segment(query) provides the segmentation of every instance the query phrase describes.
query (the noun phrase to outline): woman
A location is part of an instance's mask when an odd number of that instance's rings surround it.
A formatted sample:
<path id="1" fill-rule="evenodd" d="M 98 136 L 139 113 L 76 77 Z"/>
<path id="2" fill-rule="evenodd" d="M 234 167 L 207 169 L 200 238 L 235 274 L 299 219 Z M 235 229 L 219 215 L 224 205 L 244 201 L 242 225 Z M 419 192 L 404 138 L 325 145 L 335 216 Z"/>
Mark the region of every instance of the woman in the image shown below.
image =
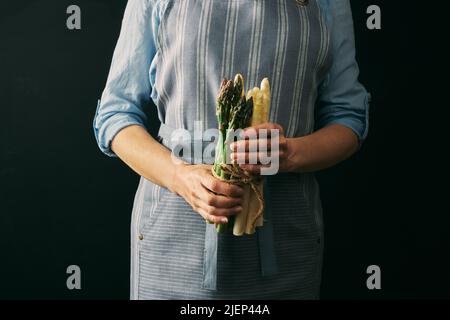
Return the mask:
<path id="1" fill-rule="evenodd" d="M 352 17 L 349 0 L 129 0 L 107 82 L 95 116 L 94 129 L 100 149 L 109 156 L 117 156 L 142 177 L 135 197 L 132 220 L 131 299 L 314 299 L 319 297 L 323 246 L 322 215 L 318 187 L 313 172 L 332 166 L 353 154 L 367 135 L 368 94 L 358 80 L 358 68 L 355 57 Z M 229 217 L 242 211 L 242 188 L 219 181 L 212 176 L 209 165 L 195 161 L 173 162 L 171 156 L 171 133 L 176 129 L 194 130 L 194 123 L 201 123 L 204 129 L 217 127 L 215 116 L 215 100 L 222 78 L 233 78 L 236 73 L 243 73 L 247 89 L 256 86 L 262 78 L 268 77 L 272 85 L 272 104 L 269 123 L 258 128 L 280 128 L 280 172 L 266 179 L 266 209 L 264 226 L 251 236 L 236 237 L 228 233 L 217 235 L 211 222 L 217 224 L 226 223 Z M 154 101 L 162 124 L 157 141 L 147 133 L 144 124 L 146 119 L 143 108 L 150 98 Z M 243 165 L 244 170 L 259 172 L 259 165 Z"/>

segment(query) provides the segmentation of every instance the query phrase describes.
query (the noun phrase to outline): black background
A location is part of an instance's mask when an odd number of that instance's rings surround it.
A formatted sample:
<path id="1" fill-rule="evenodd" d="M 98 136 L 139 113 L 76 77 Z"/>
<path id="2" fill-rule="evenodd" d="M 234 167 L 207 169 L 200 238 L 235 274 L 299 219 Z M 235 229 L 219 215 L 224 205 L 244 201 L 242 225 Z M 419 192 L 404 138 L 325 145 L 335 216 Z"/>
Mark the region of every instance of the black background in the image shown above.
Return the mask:
<path id="1" fill-rule="evenodd" d="M 110 159 L 100 153 L 94 139 L 92 124 L 96 103 L 104 86 L 126 1 L 90 0 L 39 0 L 23 2 L 17 1 L 0 4 L 0 286 L 0 299 L 37 298 L 114 298 L 127 299 L 129 295 L 129 229 L 131 208 L 138 177 L 117 159 Z M 446 12 L 442 3 L 432 5 L 417 1 L 354 1 L 353 6 L 358 58 L 361 69 L 361 81 L 373 95 L 370 117 L 371 125 L 369 137 L 360 152 L 346 162 L 319 174 L 323 201 L 326 233 L 322 299 L 450 298 L 450 222 L 447 195 L 446 122 L 448 103 L 445 79 L 448 56 L 444 53 Z M 379 4 L 382 10 L 382 30 L 369 31 L 366 27 L 366 8 L 371 4 Z M 73 263 L 82 268 L 82 290 L 69 291 L 66 287 L 66 267 Z M 66 28 L 66 8 L 71 4 L 80 5 L 82 13 L 82 30 L 70 31 Z M 380 265 L 382 273 L 382 290 L 369 291 L 366 287 L 366 267 L 373 264 Z M 147 106 L 151 117 L 148 126 L 153 133 L 158 127 L 153 106 Z"/>

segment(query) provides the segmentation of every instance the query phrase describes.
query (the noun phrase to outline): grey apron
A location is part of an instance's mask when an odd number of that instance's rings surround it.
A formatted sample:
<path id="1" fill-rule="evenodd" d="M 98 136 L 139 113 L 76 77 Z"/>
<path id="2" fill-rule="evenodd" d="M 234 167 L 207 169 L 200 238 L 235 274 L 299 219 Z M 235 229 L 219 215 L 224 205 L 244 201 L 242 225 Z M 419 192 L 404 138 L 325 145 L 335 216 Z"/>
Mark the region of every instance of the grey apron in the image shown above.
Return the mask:
<path id="1" fill-rule="evenodd" d="M 158 38 L 156 84 L 153 89 L 161 125 L 159 136 L 161 143 L 170 149 L 174 148 L 170 136 L 174 129 L 199 130 L 218 127 L 215 115 L 215 100 L 222 77 L 232 78 L 237 73 L 243 74 L 247 88 L 258 86 L 263 77 L 268 77 L 272 85 L 272 103 L 269 121 L 282 124 L 287 137 L 307 135 L 314 131 L 314 109 L 319 84 L 328 70 L 331 62 L 329 54 L 329 31 L 317 1 L 310 1 L 307 7 L 299 7 L 294 0 L 179 0 L 163 1 Z M 230 234 L 218 234 L 182 198 L 142 177 L 135 197 L 132 220 L 131 299 L 318 299 L 320 283 L 323 243 L 322 236 L 322 215 L 318 186 L 313 174 L 281 173 L 266 179 L 265 197 L 267 204 L 264 227 L 252 236 L 236 237 Z M 191 159 L 191 163 L 210 162 L 211 159 Z M 202 128 L 194 127 L 200 123 Z"/>

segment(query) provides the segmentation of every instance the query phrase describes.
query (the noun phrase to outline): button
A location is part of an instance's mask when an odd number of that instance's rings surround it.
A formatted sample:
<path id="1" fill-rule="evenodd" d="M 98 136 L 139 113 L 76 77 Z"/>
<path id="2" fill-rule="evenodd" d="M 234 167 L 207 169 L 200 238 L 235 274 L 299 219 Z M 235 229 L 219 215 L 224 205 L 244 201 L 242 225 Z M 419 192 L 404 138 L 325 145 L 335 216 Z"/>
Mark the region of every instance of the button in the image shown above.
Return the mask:
<path id="1" fill-rule="evenodd" d="M 139 234 L 138 238 L 139 240 L 143 240 L 144 238 L 142 234 Z"/>

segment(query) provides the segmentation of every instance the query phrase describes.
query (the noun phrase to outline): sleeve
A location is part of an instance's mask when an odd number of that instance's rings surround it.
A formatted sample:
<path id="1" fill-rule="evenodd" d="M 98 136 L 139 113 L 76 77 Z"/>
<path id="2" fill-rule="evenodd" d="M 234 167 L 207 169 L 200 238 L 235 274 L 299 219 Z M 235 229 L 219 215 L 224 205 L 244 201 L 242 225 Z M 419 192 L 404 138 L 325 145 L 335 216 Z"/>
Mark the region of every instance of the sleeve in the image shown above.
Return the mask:
<path id="1" fill-rule="evenodd" d="M 142 107 L 149 101 L 151 94 L 151 87 L 149 73 L 152 60 L 156 53 L 156 46 L 152 27 L 153 15 L 153 6 L 151 1 L 137 0 L 129 0 L 127 4 L 122 22 L 120 34 L 114 52 L 110 69 L 105 88 L 98 103 L 93 123 L 94 133 L 99 147 L 102 152 L 111 157 L 115 156 L 110 147 L 112 141 L 119 131 L 130 125 L 139 125 L 144 127 L 146 116 Z"/>
<path id="2" fill-rule="evenodd" d="M 360 144 L 364 141 L 368 133 L 368 113 L 369 109 L 370 95 L 358 80 L 359 72 L 359 68 L 355 58 L 355 45 L 352 14 L 349 0 L 332 0 L 327 2 L 327 6 L 331 35 L 331 46 L 333 61 L 331 68 L 323 81 L 319 87 L 318 98 L 316 108 L 316 119 L 317 129 L 333 124 L 340 124 L 353 130 L 359 139 Z"/>

